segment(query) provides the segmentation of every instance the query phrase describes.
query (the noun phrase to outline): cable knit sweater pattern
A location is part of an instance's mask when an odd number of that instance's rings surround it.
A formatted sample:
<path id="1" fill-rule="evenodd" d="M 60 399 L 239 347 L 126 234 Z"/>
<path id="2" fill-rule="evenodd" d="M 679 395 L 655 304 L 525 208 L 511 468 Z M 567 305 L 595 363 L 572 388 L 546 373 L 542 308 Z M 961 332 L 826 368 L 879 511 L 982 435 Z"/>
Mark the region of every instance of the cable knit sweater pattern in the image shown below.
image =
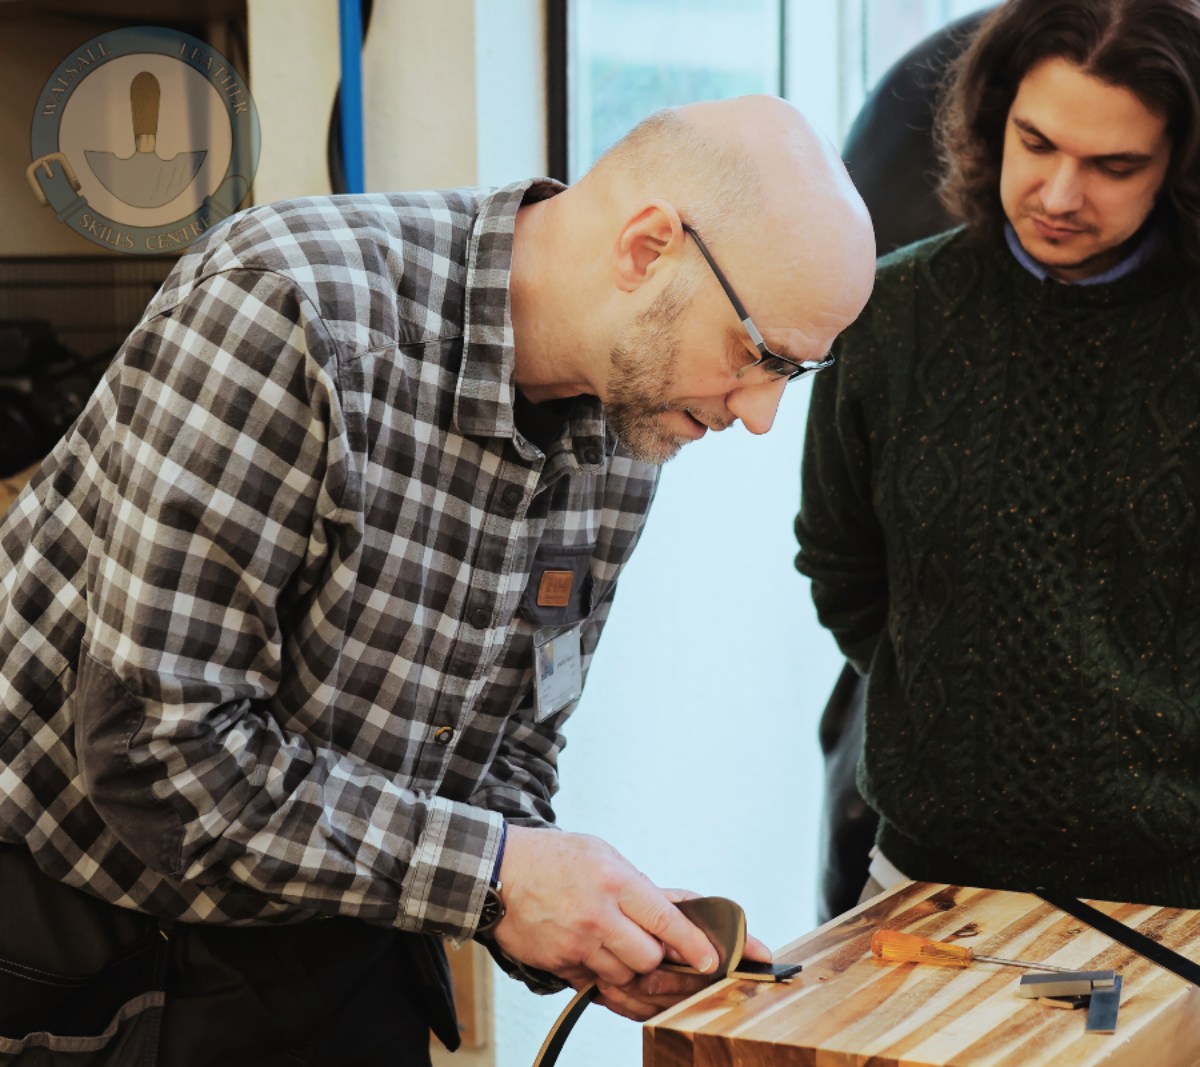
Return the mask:
<path id="1" fill-rule="evenodd" d="M 1154 264 L 1111 284 L 1078 287 L 1039 281 L 1018 265 L 1001 242 L 983 246 L 958 229 L 885 258 L 868 311 L 839 341 L 839 363 L 815 382 L 805 452 L 797 567 L 810 578 L 819 616 L 857 667 L 870 675 L 860 789 L 882 817 L 879 842 L 890 859 L 913 878 L 1014 889 L 1047 886 L 1089 897 L 1200 908 L 1200 514 L 1200 278 L 1180 264 Z"/>

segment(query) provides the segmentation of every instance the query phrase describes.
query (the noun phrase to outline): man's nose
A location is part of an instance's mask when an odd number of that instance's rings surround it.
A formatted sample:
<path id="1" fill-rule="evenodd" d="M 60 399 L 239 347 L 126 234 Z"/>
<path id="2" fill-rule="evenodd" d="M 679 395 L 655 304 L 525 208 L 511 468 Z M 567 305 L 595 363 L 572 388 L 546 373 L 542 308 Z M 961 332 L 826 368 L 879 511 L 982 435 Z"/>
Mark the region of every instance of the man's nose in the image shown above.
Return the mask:
<path id="1" fill-rule="evenodd" d="M 1050 215 L 1064 215 L 1079 210 L 1083 203 L 1083 188 L 1079 166 L 1072 160 L 1064 159 L 1058 161 L 1046 179 L 1042 189 L 1043 210 Z"/>
<path id="2" fill-rule="evenodd" d="M 767 433 L 772 428 L 788 379 L 781 378 L 777 381 L 759 383 L 740 387 L 730 392 L 726 399 L 726 407 L 752 433 L 759 435 Z"/>

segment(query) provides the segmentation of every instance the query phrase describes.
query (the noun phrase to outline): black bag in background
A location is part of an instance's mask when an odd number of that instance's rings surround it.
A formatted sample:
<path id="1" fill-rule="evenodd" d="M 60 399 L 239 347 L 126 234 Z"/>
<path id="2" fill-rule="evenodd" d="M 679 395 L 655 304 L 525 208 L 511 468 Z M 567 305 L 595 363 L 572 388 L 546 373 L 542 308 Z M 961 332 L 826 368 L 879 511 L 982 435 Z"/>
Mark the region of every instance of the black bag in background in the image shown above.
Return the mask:
<path id="1" fill-rule="evenodd" d="M 869 852 L 874 840 L 879 818 L 859 793 L 854 779 L 863 741 L 866 681 L 850 664 L 845 663 L 820 720 L 819 737 L 825 768 L 825 785 L 819 839 L 818 923 L 824 923 L 856 905 L 868 876 Z"/>
<path id="2" fill-rule="evenodd" d="M 78 416 L 115 354 L 116 349 L 107 350 L 87 359 L 58 342 L 47 321 L 34 319 L 0 320 L 0 478 L 10 477 L 44 458 L 52 449 Z"/>

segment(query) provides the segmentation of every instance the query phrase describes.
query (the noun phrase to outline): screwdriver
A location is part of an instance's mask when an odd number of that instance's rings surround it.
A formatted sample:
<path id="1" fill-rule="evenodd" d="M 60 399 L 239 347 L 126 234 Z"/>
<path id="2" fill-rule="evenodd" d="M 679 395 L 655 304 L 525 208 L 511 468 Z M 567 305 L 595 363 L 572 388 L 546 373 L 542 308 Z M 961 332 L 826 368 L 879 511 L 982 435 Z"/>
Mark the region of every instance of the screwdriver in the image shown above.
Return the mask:
<path id="1" fill-rule="evenodd" d="M 936 941 L 913 934 L 891 929 L 878 929 L 871 939 L 871 951 L 874 956 L 885 961 L 912 963 L 925 963 L 966 969 L 973 962 L 983 962 L 1064 973 L 1075 973 L 1075 969 L 1047 964 L 1008 959 L 975 953 L 970 947 Z"/>

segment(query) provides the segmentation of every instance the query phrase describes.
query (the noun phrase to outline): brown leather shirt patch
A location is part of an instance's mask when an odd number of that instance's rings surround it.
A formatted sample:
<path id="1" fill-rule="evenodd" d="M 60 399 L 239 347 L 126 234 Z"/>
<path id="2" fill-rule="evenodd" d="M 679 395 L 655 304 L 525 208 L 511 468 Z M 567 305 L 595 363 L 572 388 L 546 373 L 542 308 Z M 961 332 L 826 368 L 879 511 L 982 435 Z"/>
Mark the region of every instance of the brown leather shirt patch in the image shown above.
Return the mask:
<path id="1" fill-rule="evenodd" d="M 543 573 L 538 587 L 537 604 L 543 607 L 566 607 L 570 602 L 570 598 L 574 577 L 574 572 L 567 570 L 547 570 Z"/>

